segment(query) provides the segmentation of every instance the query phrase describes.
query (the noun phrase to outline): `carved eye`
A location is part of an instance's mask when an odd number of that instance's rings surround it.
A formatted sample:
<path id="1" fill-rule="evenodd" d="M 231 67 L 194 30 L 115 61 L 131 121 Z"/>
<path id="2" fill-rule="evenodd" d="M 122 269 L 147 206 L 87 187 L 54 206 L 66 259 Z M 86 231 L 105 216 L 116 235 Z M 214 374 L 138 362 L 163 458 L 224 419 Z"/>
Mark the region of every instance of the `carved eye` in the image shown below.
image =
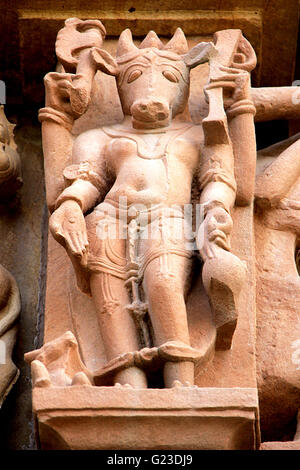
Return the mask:
<path id="1" fill-rule="evenodd" d="M 128 83 L 130 83 L 134 81 L 142 75 L 142 71 L 140 70 L 135 70 L 131 72 L 128 77 L 127 82 Z"/>
<path id="2" fill-rule="evenodd" d="M 167 79 L 172 82 L 177 83 L 179 80 L 177 76 L 172 72 L 168 70 L 164 71 L 162 73 L 166 79 Z"/>

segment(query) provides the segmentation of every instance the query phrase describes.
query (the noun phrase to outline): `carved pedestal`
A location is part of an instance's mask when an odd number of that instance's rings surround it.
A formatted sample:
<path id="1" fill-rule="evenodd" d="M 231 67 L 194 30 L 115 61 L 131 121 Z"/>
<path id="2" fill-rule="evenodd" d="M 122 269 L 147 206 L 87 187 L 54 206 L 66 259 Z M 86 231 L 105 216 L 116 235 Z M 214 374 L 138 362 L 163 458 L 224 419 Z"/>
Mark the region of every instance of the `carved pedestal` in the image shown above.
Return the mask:
<path id="1" fill-rule="evenodd" d="M 62 449 L 88 450 L 117 449 L 144 449 L 180 449 L 201 450 L 214 449 L 218 450 L 255 449 L 257 444 L 257 423 L 258 403 L 256 389 L 247 388 L 222 389 L 218 388 L 181 388 L 169 390 L 163 389 L 134 390 L 83 385 L 69 388 L 57 387 L 42 389 L 35 388 L 33 395 L 33 406 L 39 422 L 39 434 L 42 449 L 53 450 Z"/>

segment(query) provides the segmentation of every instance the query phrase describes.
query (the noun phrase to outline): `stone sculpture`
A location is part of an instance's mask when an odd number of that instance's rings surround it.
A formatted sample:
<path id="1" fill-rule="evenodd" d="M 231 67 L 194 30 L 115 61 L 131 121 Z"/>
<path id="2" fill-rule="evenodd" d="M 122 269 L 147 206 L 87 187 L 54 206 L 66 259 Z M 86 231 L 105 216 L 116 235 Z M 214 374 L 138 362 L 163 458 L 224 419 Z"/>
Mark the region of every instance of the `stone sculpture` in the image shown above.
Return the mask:
<path id="1" fill-rule="evenodd" d="M 278 440 L 284 428 L 292 432 L 291 426 L 300 405 L 300 380 L 297 356 L 300 334 L 299 310 L 300 304 L 299 289 L 300 283 L 296 260 L 299 243 L 299 214 L 300 162 L 299 156 L 300 146 L 299 133 L 288 139 L 258 152 L 256 187 L 255 195 L 256 199 L 255 221 L 256 243 L 257 289 L 257 358 L 258 380 L 261 396 L 261 427 L 268 440 Z"/>
<path id="2" fill-rule="evenodd" d="M 17 322 L 21 308 L 19 291 L 15 280 L 11 274 L 0 264 L 0 407 L 4 400 L 19 376 L 19 371 L 12 360 L 12 354 L 16 339 L 17 333 Z"/>
<path id="3" fill-rule="evenodd" d="M 17 332 L 17 327 L 16 323 L 19 317 L 21 305 L 19 292 L 17 284 L 13 276 L 0 264 L 0 406 L 19 376 L 19 372 L 12 360 L 12 352 L 15 344 Z M 3 106 L 0 109 L 0 204 L 8 204 L 15 194 L 17 189 L 22 185 L 19 155 L 14 148 L 11 137 L 10 126 L 5 116 Z"/>
<path id="4" fill-rule="evenodd" d="M 6 203 L 15 196 L 16 192 L 22 185 L 21 170 L 20 158 L 13 145 L 12 145 L 10 129 L 9 131 L 10 124 L 5 117 L 3 104 L 0 108 L 0 146 L 1 144 L 0 153 L 0 193 L 1 203 Z"/>
<path id="5" fill-rule="evenodd" d="M 255 290 L 253 205 L 257 154 L 254 121 L 296 117 L 300 107 L 291 99 L 296 87 L 251 89 L 250 74 L 257 62 L 254 50 L 239 30 L 218 31 L 211 42 L 203 42 L 189 48 L 183 31 L 178 28 L 171 39 L 163 43 L 152 30 L 139 45 L 133 41 L 130 29 L 121 32 L 115 56 L 102 47 L 106 31 L 101 21 L 70 18 L 57 36 L 56 51 L 59 62 L 56 71 L 45 76 L 46 106 L 38 113 L 42 125 L 46 186 L 50 230 L 45 344 L 38 350 L 26 354 L 25 358 L 32 366 L 35 411 L 38 417 L 41 442 L 45 448 L 114 448 L 121 440 L 123 448 L 152 448 L 165 443 L 165 448 L 213 448 L 218 433 L 221 448 L 258 448 L 258 405 L 255 360 Z M 190 71 L 205 62 L 209 64 L 207 82 L 199 101 L 201 120 L 197 123 L 189 116 Z M 193 436 L 188 442 L 176 436 L 178 408 L 182 411 Z M 90 431 L 83 440 L 72 414 L 77 412 Z M 168 418 L 158 434 L 152 432 L 163 412 Z M 109 428 L 108 441 L 100 431 L 106 424 Z M 112 408 L 118 417 L 117 421 L 108 421 Z M 135 425 L 132 429 L 123 416 L 128 414 Z M 79 291 L 73 284 L 74 271 Z M 54 279 L 57 273 L 63 288 Z M 189 421 L 192 409 L 196 420 Z M 73 265 L 70 271 L 66 253 Z M 226 417 L 226 432 L 221 431 Z M 202 429 L 208 437 L 203 440 Z"/>
<path id="6" fill-rule="evenodd" d="M 201 352 L 191 347 L 186 314 L 185 293 L 188 288 L 191 266 L 193 234 L 184 217 L 184 206 L 190 204 L 192 181 L 197 171 L 201 194 L 199 202 L 204 209 L 204 219 L 199 228 L 197 243 L 203 262 L 203 282 L 214 312 L 217 331 L 216 343 L 220 349 L 229 349 L 236 324 L 236 302 L 245 277 L 245 266 L 230 250 L 230 235 L 232 227 L 231 211 L 236 199 L 237 183 L 234 171 L 234 150 L 229 135 L 227 120 L 223 106 L 223 87 L 228 91 L 227 111 L 233 118 L 249 116 L 252 133 L 254 108 L 250 96 L 249 71 L 256 65 L 255 53 L 239 31 L 218 32 L 215 43 L 200 43 L 189 51 L 183 31 L 179 29 L 165 46 L 154 32 L 150 32 L 138 48 L 134 45 L 130 30 L 123 31 L 119 40 L 116 60 L 100 48 L 103 38 L 103 28 L 99 22 L 82 22 L 72 18 L 59 33 L 56 46 L 58 58 L 66 71 L 76 67 L 76 73 L 49 73 L 46 78 L 46 107 L 40 113 L 40 120 L 59 122 L 67 130 L 73 121 L 85 112 L 90 99 L 92 81 L 97 69 L 116 77 L 118 92 L 124 115 L 123 122 L 82 133 L 73 144 L 72 164 L 63 169 L 66 188 L 61 188 L 53 175 L 48 194 L 48 203 L 51 210 L 50 227 L 53 236 L 66 248 L 77 274 L 79 287 L 93 298 L 109 364 L 96 374 L 97 378 L 114 374 L 113 382 L 138 388 L 147 388 L 146 368 L 158 362 L 163 363 L 165 387 L 194 384 L 194 362 L 201 359 Z M 209 114 L 199 127 L 182 117 L 189 95 L 189 69 L 209 60 L 211 64 L 210 79 L 206 91 L 210 106 Z M 243 181 L 238 173 L 239 197 L 246 204 L 251 200 L 254 180 Z M 254 159 L 252 154 L 248 170 L 253 173 Z M 150 330 L 145 317 L 148 311 L 151 324 Z M 50 152 L 45 141 L 45 154 Z M 142 332 L 142 341 L 138 335 L 139 328 Z M 238 153 L 245 155 L 241 146 Z"/>

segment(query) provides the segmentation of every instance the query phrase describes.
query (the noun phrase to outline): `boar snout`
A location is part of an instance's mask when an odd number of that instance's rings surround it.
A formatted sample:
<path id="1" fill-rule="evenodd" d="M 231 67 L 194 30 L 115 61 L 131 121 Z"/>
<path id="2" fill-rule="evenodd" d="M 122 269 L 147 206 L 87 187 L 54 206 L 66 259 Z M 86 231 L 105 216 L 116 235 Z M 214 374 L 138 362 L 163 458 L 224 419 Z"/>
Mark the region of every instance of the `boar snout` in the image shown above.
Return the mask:
<path id="1" fill-rule="evenodd" d="M 165 125 L 165 123 L 169 118 L 170 114 L 170 110 L 167 102 L 161 100 L 153 99 L 144 100 L 146 99 L 142 99 L 137 101 L 132 105 L 130 110 L 134 120 L 139 121 L 146 123 L 155 123 Z"/>

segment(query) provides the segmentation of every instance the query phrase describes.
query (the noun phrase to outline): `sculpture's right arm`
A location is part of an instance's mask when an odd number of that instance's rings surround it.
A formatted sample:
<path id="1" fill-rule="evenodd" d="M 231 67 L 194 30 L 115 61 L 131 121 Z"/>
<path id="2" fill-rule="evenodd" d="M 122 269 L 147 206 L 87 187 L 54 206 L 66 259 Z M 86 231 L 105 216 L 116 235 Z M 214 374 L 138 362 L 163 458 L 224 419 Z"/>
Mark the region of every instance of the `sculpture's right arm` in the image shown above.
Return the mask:
<path id="1" fill-rule="evenodd" d="M 72 165 L 67 166 L 63 172 L 66 184 L 66 187 L 58 197 L 55 203 L 55 210 L 50 219 L 50 229 L 55 239 L 65 247 L 69 253 L 84 260 L 84 256 L 87 251 L 88 243 L 84 217 L 84 213 L 93 208 L 99 202 L 103 199 L 110 187 L 111 179 L 108 173 L 105 158 L 105 148 L 107 136 L 100 130 L 93 130 L 84 133 L 77 138 L 74 144 L 73 151 Z"/>
<path id="2" fill-rule="evenodd" d="M 80 206 L 83 213 L 91 209 L 99 202 L 103 199 L 110 188 L 112 180 L 112 176 L 108 170 L 108 166 L 106 162 L 106 146 L 108 138 L 101 129 L 96 130 L 91 130 L 83 133 L 75 140 L 72 155 L 72 164 L 66 167 L 63 172 L 66 187 L 56 200 L 55 206 L 56 210 L 64 201 L 71 200 L 76 201 Z"/>

